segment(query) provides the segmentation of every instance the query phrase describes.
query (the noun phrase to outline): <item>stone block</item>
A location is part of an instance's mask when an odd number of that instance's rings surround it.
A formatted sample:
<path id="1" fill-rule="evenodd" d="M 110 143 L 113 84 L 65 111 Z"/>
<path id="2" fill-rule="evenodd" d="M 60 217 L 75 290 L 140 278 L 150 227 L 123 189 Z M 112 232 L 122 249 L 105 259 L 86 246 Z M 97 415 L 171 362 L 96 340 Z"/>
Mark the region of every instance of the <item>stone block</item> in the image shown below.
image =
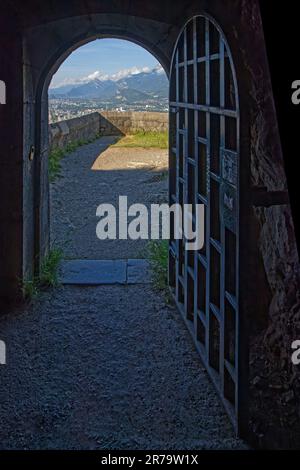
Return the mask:
<path id="1" fill-rule="evenodd" d="M 59 278 L 61 283 L 67 285 L 93 285 L 126 284 L 126 261 L 120 260 L 64 260 L 61 265 Z"/>

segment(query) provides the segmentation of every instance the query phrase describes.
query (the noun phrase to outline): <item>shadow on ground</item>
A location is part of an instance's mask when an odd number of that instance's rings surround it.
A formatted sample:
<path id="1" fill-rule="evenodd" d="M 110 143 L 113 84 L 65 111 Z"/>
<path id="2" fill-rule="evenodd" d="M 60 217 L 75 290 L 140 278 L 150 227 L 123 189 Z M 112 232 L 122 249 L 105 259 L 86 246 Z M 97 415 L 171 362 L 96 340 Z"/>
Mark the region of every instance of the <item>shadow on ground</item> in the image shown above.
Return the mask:
<path id="1" fill-rule="evenodd" d="M 201 363 L 179 313 L 174 307 L 166 305 L 162 296 L 149 284 L 88 287 L 67 286 L 43 293 L 33 304 L 0 317 L 1 338 L 7 344 L 7 366 L 0 366 L 0 449 L 239 449 L 244 447 L 243 443 L 235 438 L 231 424 Z M 102 150 L 101 140 L 71 154 L 72 172 L 54 184 L 55 190 L 60 191 L 60 198 L 54 194 L 54 206 L 61 200 L 68 213 L 60 213 L 57 206 L 53 211 L 62 218 L 54 222 L 55 230 L 68 216 L 71 224 L 81 221 L 84 234 L 87 227 L 95 230 L 94 209 L 102 192 L 108 200 L 121 189 L 116 184 L 121 181 L 118 171 L 106 171 L 103 184 L 96 178 L 101 172 L 90 171 L 96 153 Z M 137 188 L 135 195 L 145 195 L 145 170 L 127 171 L 128 181 L 124 180 L 122 190 L 129 184 Z M 101 248 L 93 248 L 94 238 L 85 245 L 79 235 L 73 237 L 71 247 L 88 256 L 95 249 L 101 257 Z M 91 214 L 87 213 L 86 202 L 92 203 Z M 86 228 L 84 224 L 84 213 L 87 218 Z M 85 171 L 90 173 L 88 177 L 83 175 Z M 108 172 L 111 179 L 108 184 L 107 177 Z M 114 187 L 112 177 L 117 179 Z M 69 165 L 69 156 L 64 165 Z"/>

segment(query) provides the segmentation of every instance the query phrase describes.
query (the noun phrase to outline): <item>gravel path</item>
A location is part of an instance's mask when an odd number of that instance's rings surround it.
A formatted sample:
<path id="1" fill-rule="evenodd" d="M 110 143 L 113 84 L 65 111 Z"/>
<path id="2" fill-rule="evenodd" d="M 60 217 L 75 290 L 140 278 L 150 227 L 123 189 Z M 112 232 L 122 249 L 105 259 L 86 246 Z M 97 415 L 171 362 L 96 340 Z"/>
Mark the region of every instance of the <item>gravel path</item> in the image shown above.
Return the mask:
<path id="1" fill-rule="evenodd" d="M 44 292 L 31 306 L 0 316 L 0 337 L 7 343 L 7 366 L 0 366 L 0 449 L 244 449 L 243 443 L 235 438 L 231 425 L 193 346 L 192 341 L 177 310 L 171 306 L 166 306 L 163 298 L 148 285 L 80 287 L 67 286 Z M 68 213 L 64 211 L 63 216 L 75 221 L 81 200 L 83 214 L 87 199 L 80 194 L 80 161 L 75 172 L 78 181 L 75 206 L 66 192 L 54 196 L 56 203 L 59 199 L 68 200 Z M 95 256 L 92 240 L 86 246 L 75 246 L 78 239 L 75 234 L 71 245 L 78 255 Z M 68 188 L 70 175 L 55 185 L 56 189 Z M 87 147 L 87 154 L 100 149 L 101 141 Z M 84 157 L 84 147 L 70 157 L 70 161 Z M 112 254 L 117 256 L 119 248 L 115 246 Z M 99 247 L 98 256 L 103 253 Z M 89 194 L 84 184 L 83 189 Z"/>
<path id="2" fill-rule="evenodd" d="M 8 366 L 0 368 L 1 382 L 0 396 L 1 408 L 0 445 L 2 449 L 196 449 L 241 448 L 241 443 L 235 439 L 230 423 L 202 366 L 181 318 L 174 308 L 166 307 L 162 299 L 148 287 L 144 286 L 141 298 L 141 286 L 103 286 L 96 288 L 63 287 L 44 294 L 28 309 L 1 318 L 1 336 L 7 343 Z"/>
<path id="3" fill-rule="evenodd" d="M 134 258 L 141 258 L 147 242 L 143 240 L 109 240 L 101 241 L 96 236 L 96 225 L 99 220 L 96 216 L 96 209 L 100 203 L 112 203 L 117 209 L 119 196 L 128 196 L 128 204 L 141 203 L 148 206 L 152 203 L 158 203 L 167 202 L 168 184 L 166 173 L 168 166 L 168 150 L 106 147 L 117 139 L 110 137 L 106 137 L 86 146 L 78 148 L 75 152 L 67 156 L 62 160 L 62 178 L 56 180 L 51 189 L 51 239 L 54 244 L 62 247 L 67 258 L 111 259 Z"/>

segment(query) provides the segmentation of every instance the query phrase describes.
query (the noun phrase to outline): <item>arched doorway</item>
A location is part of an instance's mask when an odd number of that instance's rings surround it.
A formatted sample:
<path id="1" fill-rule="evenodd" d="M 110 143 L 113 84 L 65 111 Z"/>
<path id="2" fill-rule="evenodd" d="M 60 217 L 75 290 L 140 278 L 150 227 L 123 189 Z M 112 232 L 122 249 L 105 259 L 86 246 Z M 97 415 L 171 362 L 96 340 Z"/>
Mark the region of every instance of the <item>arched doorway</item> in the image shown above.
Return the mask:
<path id="1" fill-rule="evenodd" d="M 111 38 L 126 40 L 144 48 L 156 58 L 163 68 L 167 76 L 169 76 L 169 65 L 168 61 L 160 49 L 152 42 L 134 32 L 120 35 L 119 28 L 114 25 L 109 28 L 105 27 L 101 28 L 101 22 L 98 26 L 102 33 L 94 34 L 87 34 L 86 31 L 81 35 L 75 35 L 69 43 L 65 44 L 60 44 L 58 49 L 49 58 L 44 67 L 37 85 L 36 96 L 35 131 L 35 153 L 37 157 L 34 162 L 35 168 L 34 194 L 35 204 L 35 225 L 34 248 L 35 271 L 39 271 L 43 257 L 47 254 L 50 242 L 49 187 L 48 174 L 49 134 L 49 126 L 48 89 L 53 75 L 68 56 L 79 47 L 96 39 Z"/>
<path id="2" fill-rule="evenodd" d="M 49 91 L 50 143 L 49 164 L 50 196 L 50 254 L 58 249 L 63 255 L 63 259 L 82 264 L 89 260 L 101 266 L 100 260 L 109 261 L 109 265 L 128 263 L 128 260 L 135 260 L 142 265 L 151 245 L 144 232 L 138 240 L 125 236 L 119 237 L 115 226 L 116 236 L 109 239 L 99 239 L 96 228 L 98 223 L 97 208 L 103 204 L 113 205 L 117 213 L 126 215 L 125 207 L 120 208 L 119 198 L 150 207 L 156 202 L 168 202 L 168 103 L 169 81 L 162 67 L 150 52 L 131 42 L 112 38 L 102 38 L 77 48 L 62 65 L 53 78 Z M 63 152 L 70 145 L 74 147 L 78 147 L 67 158 L 59 159 L 59 170 L 53 175 L 53 155 L 57 152 Z M 102 271 L 110 271 L 106 264 Z M 145 93 L 148 85 L 149 93 Z"/>
<path id="3" fill-rule="evenodd" d="M 185 240 L 170 240 L 169 280 L 175 300 L 194 339 L 196 346 L 233 422 L 237 426 L 242 415 L 240 395 L 243 388 L 240 378 L 240 362 L 245 344 L 240 343 L 241 328 L 240 290 L 239 278 L 240 240 L 239 196 L 240 188 L 240 120 L 239 97 L 236 74 L 232 56 L 224 34 L 214 20 L 206 16 L 195 16 L 186 23 L 179 36 L 174 52 L 171 69 L 170 96 L 170 203 L 191 204 L 193 208 L 193 224 L 196 204 L 205 204 L 205 243 L 203 248 L 197 252 L 185 250 Z"/>
<path id="4" fill-rule="evenodd" d="M 233 57 L 223 32 L 214 20 L 206 15 L 193 16 L 184 26 L 175 45 L 170 74 L 170 160 L 169 164 L 170 184 L 170 202 L 201 204 L 206 205 L 206 239 L 205 248 L 195 255 L 184 250 L 184 242 L 170 241 L 169 275 L 170 286 L 204 363 L 237 430 L 247 427 L 247 373 L 248 359 L 244 307 L 247 285 L 247 276 L 245 252 L 245 221 L 248 217 L 249 160 L 246 154 L 243 159 L 243 167 L 240 172 L 240 146 L 248 152 L 248 131 L 244 88 L 239 95 Z M 36 163 L 36 208 L 35 259 L 39 261 L 47 251 L 49 244 L 49 222 L 47 164 L 48 120 L 47 89 L 52 75 L 63 61 L 74 49 L 96 37 L 115 37 L 133 41 L 149 50 L 161 62 L 168 74 L 168 64 L 154 46 L 139 36 L 122 35 L 105 31 L 96 35 L 77 37 L 55 51 L 44 68 L 37 86 L 36 139 L 37 158 Z M 240 129 L 240 112 L 243 117 L 243 124 Z"/>

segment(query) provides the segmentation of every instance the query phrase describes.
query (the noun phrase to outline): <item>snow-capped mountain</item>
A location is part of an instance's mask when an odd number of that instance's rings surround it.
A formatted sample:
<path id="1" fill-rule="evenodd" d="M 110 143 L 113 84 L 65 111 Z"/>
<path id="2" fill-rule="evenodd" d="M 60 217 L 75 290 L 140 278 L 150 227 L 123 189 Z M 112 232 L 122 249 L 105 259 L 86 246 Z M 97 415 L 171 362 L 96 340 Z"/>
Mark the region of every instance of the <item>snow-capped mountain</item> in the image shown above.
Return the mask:
<path id="1" fill-rule="evenodd" d="M 161 67 L 155 67 L 154 69 L 138 71 L 137 69 L 133 71 L 128 71 L 128 73 L 121 72 L 110 77 L 100 75 L 99 72 L 95 72 L 89 80 L 81 79 L 79 83 L 69 83 L 56 88 L 49 88 L 49 94 L 50 98 L 77 99 L 75 98 L 88 99 L 94 99 L 106 101 L 112 101 L 131 103 L 129 102 L 143 101 L 149 99 L 158 99 L 167 98 L 168 94 L 168 80 L 165 73 Z"/>

